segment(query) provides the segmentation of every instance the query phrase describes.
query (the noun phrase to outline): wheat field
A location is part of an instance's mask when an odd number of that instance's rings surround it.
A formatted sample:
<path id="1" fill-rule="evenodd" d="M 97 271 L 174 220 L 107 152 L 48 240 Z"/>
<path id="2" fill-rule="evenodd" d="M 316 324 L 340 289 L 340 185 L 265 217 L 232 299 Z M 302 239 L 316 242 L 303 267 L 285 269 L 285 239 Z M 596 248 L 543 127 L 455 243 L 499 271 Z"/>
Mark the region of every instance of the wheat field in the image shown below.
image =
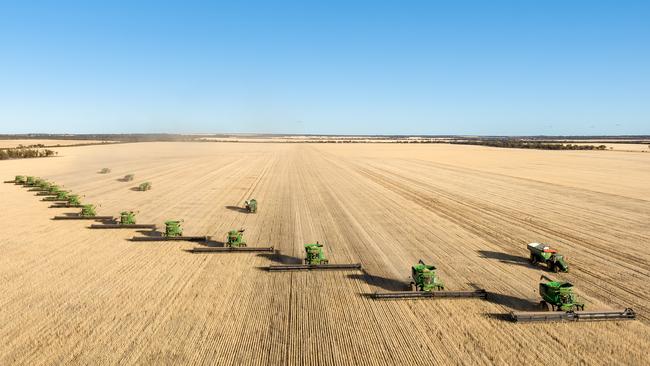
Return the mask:
<path id="1" fill-rule="evenodd" d="M 139 233 L 134 230 L 90 230 L 86 221 L 51 221 L 52 217 L 75 209 L 51 208 L 27 189 L 11 184 L 0 184 L 2 232 L 0 236 L 0 364 L 51 365 L 65 364 L 366 365 L 466 364 L 647 364 L 650 338 L 650 153 L 609 151 L 539 151 L 433 144 L 160 143 L 57 148 L 59 157 L 0 162 L 0 174 L 5 181 L 20 173 L 44 177 L 84 196 L 82 201 L 97 204 L 99 215 L 118 215 L 121 210 L 138 210 L 138 222 L 162 225 L 167 219 L 183 219 L 185 235 L 210 235 L 221 241 L 229 229 L 244 228 L 249 246 L 273 246 L 280 251 L 276 255 L 249 253 L 189 254 L 194 242 L 139 243 L 126 240 Z M 527 242 L 549 242 L 565 254 L 572 271 L 551 276 L 573 282 L 587 310 L 633 308 L 639 316 L 635 321 L 517 324 L 504 319 L 511 310 L 533 310 L 540 299 L 536 289 L 544 269 L 527 264 Z M 420 259 L 435 265 L 448 290 L 487 289 L 488 299 L 457 299 L 378 301 L 366 296 L 376 291 L 402 291 L 409 282 L 410 266 Z M 263 267 L 302 260 L 305 242 L 322 242 L 331 263 L 362 263 L 364 271 L 293 273 L 268 273 Z M 258 214 L 247 214 L 238 209 L 251 196 L 259 201 Z M 132 189 L 143 181 L 151 181 L 153 189 L 143 193 Z M 136 175 L 132 183 L 118 180 L 128 173 Z M 97 174 L 104 166 L 113 170 L 108 174 Z"/>

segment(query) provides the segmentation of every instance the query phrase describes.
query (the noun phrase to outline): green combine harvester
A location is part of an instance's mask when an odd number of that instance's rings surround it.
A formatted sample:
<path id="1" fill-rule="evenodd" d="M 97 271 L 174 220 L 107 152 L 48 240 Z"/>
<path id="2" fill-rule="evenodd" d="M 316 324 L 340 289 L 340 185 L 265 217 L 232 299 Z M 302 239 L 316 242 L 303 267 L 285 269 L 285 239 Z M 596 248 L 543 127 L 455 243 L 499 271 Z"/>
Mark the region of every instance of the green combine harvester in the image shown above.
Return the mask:
<path id="1" fill-rule="evenodd" d="M 421 259 L 417 264 L 411 267 L 412 272 L 411 275 L 412 281 L 409 286 L 411 291 L 395 292 L 375 293 L 371 296 L 376 299 L 407 299 L 430 298 L 487 298 L 487 293 L 484 289 L 480 289 L 472 291 L 444 291 L 445 286 L 437 275 L 435 266 L 426 264 Z"/>
<path id="2" fill-rule="evenodd" d="M 272 247 L 248 247 L 244 238 L 243 237 L 244 229 L 237 230 L 230 230 L 226 236 L 226 241 L 222 247 L 211 246 L 203 247 L 197 247 L 187 250 L 192 253 L 212 253 L 235 252 L 271 252 L 275 249 Z"/>
<path id="3" fill-rule="evenodd" d="M 149 229 L 156 230 L 156 224 L 137 224 L 136 222 L 135 213 L 132 211 L 124 211 L 120 213 L 119 221 L 114 220 L 114 221 L 103 224 L 92 224 L 89 228 L 96 229 Z"/>
<path id="4" fill-rule="evenodd" d="M 323 251 L 323 244 L 317 243 L 304 244 L 305 254 L 304 264 L 288 265 L 273 265 L 266 268 L 270 271 L 282 271 L 305 270 L 361 270 L 363 266 L 359 263 L 349 264 L 330 264 Z"/>
<path id="5" fill-rule="evenodd" d="M 255 199 L 252 199 L 245 201 L 245 209 L 250 213 L 256 213 L 257 211 L 257 200 Z"/>
<path id="6" fill-rule="evenodd" d="M 142 183 L 138 186 L 138 190 L 141 191 L 147 191 L 151 189 L 152 188 L 152 184 L 149 182 L 146 182 Z"/>
<path id="7" fill-rule="evenodd" d="M 182 220 L 169 220 L 165 222 L 165 232 L 158 236 L 152 236 L 132 237 L 131 241 L 137 241 L 141 242 L 146 241 L 202 241 L 206 242 L 210 240 L 210 236 L 184 236 L 182 226 Z"/>
<path id="8" fill-rule="evenodd" d="M 14 179 L 15 180 L 7 181 L 3 182 L 6 183 L 13 183 L 17 185 L 22 185 L 26 183 L 26 179 L 25 176 L 20 175 L 16 175 Z"/>
<path id="9" fill-rule="evenodd" d="M 558 253 L 558 251 L 542 243 L 531 243 L 526 246 L 530 252 L 529 260 L 534 265 L 541 263 L 545 264 L 548 269 L 556 272 L 568 272 L 569 268 L 565 261 L 564 256 Z"/>
<path id="10" fill-rule="evenodd" d="M 38 196 L 57 196 L 61 189 L 58 185 L 54 184 L 51 184 L 48 190 L 44 192 L 39 192 L 35 195 Z"/>
<path id="11" fill-rule="evenodd" d="M 78 208 L 82 208 L 85 206 L 81 203 L 79 195 L 73 194 L 67 194 L 66 202 L 64 202 L 52 205 L 51 208 L 68 208 L 73 207 Z M 51 200 L 46 199 L 42 199 L 45 201 L 49 201 Z M 50 201 L 58 201 L 60 200 L 56 199 Z"/>
<path id="12" fill-rule="evenodd" d="M 25 180 L 25 185 L 28 186 L 33 186 L 35 184 L 35 180 L 37 179 L 39 179 L 33 176 L 27 176 Z"/>
<path id="13" fill-rule="evenodd" d="M 114 220 L 113 216 L 97 216 L 95 206 L 91 204 L 82 205 L 81 213 L 76 215 L 56 216 L 52 219 L 59 220 Z"/>
<path id="14" fill-rule="evenodd" d="M 46 197 L 42 199 L 42 201 L 46 201 L 63 202 L 67 203 L 70 195 L 70 192 L 60 190 L 56 192 L 56 196 L 52 197 Z"/>
<path id="15" fill-rule="evenodd" d="M 615 320 L 636 319 L 636 314 L 630 307 L 623 310 L 607 311 L 584 311 L 585 305 L 573 292 L 573 286 L 570 282 L 554 281 L 543 275 L 541 279 L 547 281 L 539 283 L 539 292 L 542 299 L 540 303 L 540 307 L 542 311 L 532 312 L 510 312 L 510 318 L 516 322 L 531 322 L 554 321 L 568 320 L 575 321 L 598 320 Z"/>

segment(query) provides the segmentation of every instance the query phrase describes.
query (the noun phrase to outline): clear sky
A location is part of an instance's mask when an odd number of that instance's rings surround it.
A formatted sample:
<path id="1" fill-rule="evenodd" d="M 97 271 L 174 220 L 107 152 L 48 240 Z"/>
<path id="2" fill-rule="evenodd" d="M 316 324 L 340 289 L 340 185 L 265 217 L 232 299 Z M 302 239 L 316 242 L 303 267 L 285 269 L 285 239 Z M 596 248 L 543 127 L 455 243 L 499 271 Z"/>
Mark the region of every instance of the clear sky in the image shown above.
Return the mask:
<path id="1" fill-rule="evenodd" d="M 372 134 L 592 135 L 597 134 L 650 134 L 650 1 L 493 0 L 477 1 L 230 1 L 226 2 L 166 1 L 0 1 L 0 133 L 118 133 L 122 132 L 219 133 L 226 132 Z"/>

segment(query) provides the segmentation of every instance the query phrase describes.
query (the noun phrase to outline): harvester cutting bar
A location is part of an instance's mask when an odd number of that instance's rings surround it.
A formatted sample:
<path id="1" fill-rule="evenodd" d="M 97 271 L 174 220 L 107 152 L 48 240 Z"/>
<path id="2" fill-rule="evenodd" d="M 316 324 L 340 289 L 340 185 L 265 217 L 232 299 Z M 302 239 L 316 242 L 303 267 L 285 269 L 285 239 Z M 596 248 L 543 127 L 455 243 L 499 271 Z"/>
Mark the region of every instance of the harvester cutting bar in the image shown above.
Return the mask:
<path id="1" fill-rule="evenodd" d="M 627 308 L 623 310 L 609 311 L 585 311 L 553 312 L 511 312 L 510 315 L 511 319 L 516 322 L 535 322 L 558 321 L 568 320 L 569 321 L 596 321 L 619 320 L 632 320 L 636 318 L 636 314 L 633 309 Z"/>
<path id="2" fill-rule="evenodd" d="M 307 264 L 303 265 L 273 265 L 266 268 L 270 271 L 282 271 L 305 270 L 359 270 L 363 268 L 359 262 L 355 264 L 317 264 L 311 265 Z"/>
<path id="3" fill-rule="evenodd" d="M 55 205 L 50 205 L 49 208 L 82 208 L 83 206 L 84 205 L 78 204 L 79 205 L 61 204 L 53 204 Z"/>
<path id="4" fill-rule="evenodd" d="M 173 237 L 161 236 L 145 236 L 143 237 L 131 237 L 131 241 L 161 241 L 207 241 L 211 240 L 209 236 L 177 236 Z"/>
<path id="5" fill-rule="evenodd" d="M 12 181 L 4 181 L 4 183 L 10 183 L 19 184 L 14 180 L 10 180 Z"/>
<path id="6" fill-rule="evenodd" d="M 68 200 L 66 199 L 58 199 L 55 197 L 47 197 L 40 199 L 43 201 L 60 202 L 68 202 Z"/>
<path id="7" fill-rule="evenodd" d="M 235 252 L 273 252 L 275 247 L 196 247 L 189 250 L 188 251 L 192 253 L 214 253 Z"/>
<path id="8" fill-rule="evenodd" d="M 115 218 L 112 216 L 86 216 L 77 215 L 73 216 L 56 216 L 52 219 L 57 220 L 112 220 Z"/>
<path id="9" fill-rule="evenodd" d="M 472 291 L 409 291 L 397 292 L 375 293 L 371 295 L 372 298 L 377 299 L 406 299 L 429 298 L 474 298 L 476 297 L 486 299 L 487 297 L 487 292 L 482 289 Z"/>
<path id="10" fill-rule="evenodd" d="M 156 229 L 156 224 L 126 224 L 112 223 L 107 224 L 93 224 L 89 227 L 92 229 L 152 229 Z"/>
<path id="11" fill-rule="evenodd" d="M 48 191 L 44 191 L 36 193 L 36 196 L 57 196 L 57 193 L 53 193 Z"/>

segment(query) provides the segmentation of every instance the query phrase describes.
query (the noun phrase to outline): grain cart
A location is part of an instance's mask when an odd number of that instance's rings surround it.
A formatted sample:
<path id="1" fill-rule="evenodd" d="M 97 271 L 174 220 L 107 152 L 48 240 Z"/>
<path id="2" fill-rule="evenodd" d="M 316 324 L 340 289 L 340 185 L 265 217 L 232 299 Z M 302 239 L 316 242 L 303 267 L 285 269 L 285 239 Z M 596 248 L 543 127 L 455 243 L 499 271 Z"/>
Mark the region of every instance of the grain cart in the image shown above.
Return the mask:
<path id="1" fill-rule="evenodd" d="M 141 183 L 138 187 L 138 190 L 142 191 L 146 191 L 150 190 L 152 186 L 150 182 L 143 182 L 145 183 Z"/>
<path id="2" fill-rule="evenodd" d="M 257 209 L 257 203 L 256 199 L 253 199 L 245 201 L 245 208 L 248 212 L 252 213 L 256 213 Z"/>
<path id="3" fill-rule="evenodd" d="M 544 263 L 548 269 L 556 272 L 568 272 L 568 265 L 566 264 L 564 256 L 560 254 L 554 249 L 542 243 L 531 243 L 526 246 L 530 252 L 530 261 L 534 266 L 538 263 Z"/>
<path id="4" fill-rule="evenodd" d="M 135 213 L 132 211 L 122 211 L 120 215 L 119 221 L 115 221 L 102 224 L 94 224 L 89 227 L 95 229 L 149 229 L 156 230 L 156 224 L 136 224 Z"/>
<path id="5" fill-rule="evenodd" d="M 275 249 L 272 247 L 248 247 L 243 237 L 244 229 L 240 229 L 238 230 L 232 230 L 227 233 L 226 241 L 222 247 L 210 246 L 193 248 L 187 251 L 193 253 L 209 253 L 232 252 L 271 252 Z"/>
<path id="6" fill-rule="evenodd" d="M 513 321 L 520 322 L 532 322 L 551 321 L 570 320 L 574 321 L 597 320 L 610 320 L 635 319 L 636 314 L 630 307 L 623 310 L 607 311 L 584 311 L 585 304 L 577 298 L 573 291 L 573 286 L 571 283 L 562 281 L 554 281 L 544 275 L 540 278 L 545 281 L 539 283 L 539 292 L 542 299 L 540 302 L 541 311 L 531 312 L 511 312 L 510 317 Z"/>
<path id="7" fill-rule="evenodd" d="M 107 168 L 103 168 L 98 172 L 101 174 L 106 174 L 111 172 L 111 169 Z"/>
<path id="8" fill-rule="evenodd" d="M 435 266 L 425 264 L 421 259 L 417 264 L 411 267 L 412 273 L 411 275 L 412 281 L 409 286 L 412 291 L 376 293 L 371 296 L 376 299 L 404 299 L 427 298 L 472 298 L 476 297 L 486 299 L 488 293 L 483 289 L 479 289 L 472 291 L 444 291 L 444 285 L 437 275 Z"/>
<path id="9" fill-rule="evenodd" d="M 207 241 L 211 240 L 209 236 L 183 236 L 183 230 L 181 225 L 183 221 L 181 220 L 169 220 L 165 222 L 165 232 L 158 236 L 151 236 L 133 237 L 130 241 Z"/>
<path id="10" fill-rule="evenodd" d="M 80 213 L 76 215 L 56 216 L 53 218 L 56 220 L 111 220 L 115 219 L 111 216 L 97 216 L 95 206 L 90 204 L 83 205 Z"/>
<path id="11" fill-rule="evenodd" d="M 123 182 L 129 182 L 133 180 L 134 178 L 134 174 L 129 174 L 125 175 L 122 179 Z"/>
<path id="12" fill-rule="evenodd" d="M 306 255 L 303 265 L 295 264 L 297 265 L 273 265 L 267 268 L 270 271 L 280 271 L 303 270 L 358 270 L 362 269 L 361 263 L 349 264 L 329 264 L 328 258 L 326 258 L 322 249 L 323 245 L 318 242 L 304 245 Z"/>

